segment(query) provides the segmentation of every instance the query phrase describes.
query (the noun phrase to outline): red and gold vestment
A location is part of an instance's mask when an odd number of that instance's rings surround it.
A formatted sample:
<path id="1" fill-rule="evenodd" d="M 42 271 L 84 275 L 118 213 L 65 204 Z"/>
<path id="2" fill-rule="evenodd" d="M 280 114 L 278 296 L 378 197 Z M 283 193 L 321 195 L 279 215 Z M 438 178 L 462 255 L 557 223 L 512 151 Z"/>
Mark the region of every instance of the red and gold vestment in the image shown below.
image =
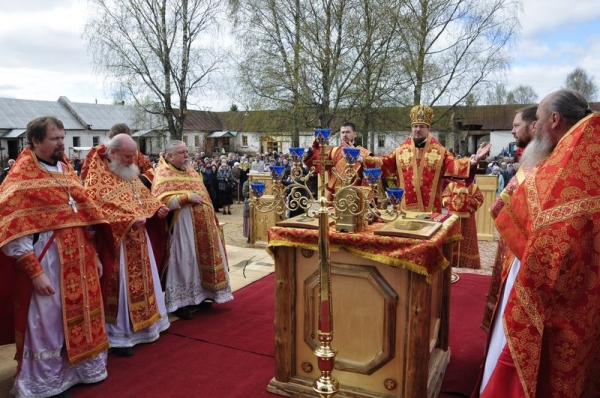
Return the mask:
<path id="1" fill-rule="evenodd" d="M 529 173 L 496 218 L 497 225 L 509 248 L 521 261 L 521 267 L 504 313 L 504 323 L 509 349 L 524 390 L 528 397 L 600 397 L 600 138 L 600 114 L 595 113 L 580 121 L 563 136 L 549 158 Z"/>
<path id="2" fill-rule="evenodd" d="M 119 263 L 121 259 L 126 268 L 130 318 L 135 332 L 152 325 L 160 316 L 155 299 L 148 247 L 145 225 L 136 229 L 133 225 L 137 220 L 151 218 L 156 212 L 161 204 L 142 183 L 137 177 L 130 181 L 119 177 L 111 171 L 107 159 L 97 152 L 90 158 L 86 159 L 89 163 L 85 183 L 87 194 L 101 209 L 110 225 L 110 231 L 96 234 L 100 256 L 105 268 L 102 285 L 105 302 L 106 322 L 116 323 L 119 294 Z M 120 259 L 120 247 L 122 243 L 126 258 Z"/>
<path id="3" fill-rule="evenodd" d="M 383 157 L 366 157 L 365 162 L 365 167 L 380 167 L 384 178 L 394 174 L 398 182 L 398 186 L 404 188 L 405 192 L 402 200 L 402 208 L 406 210 L 424 212 L 436 212 L 441 213 L 442 180 L 444 176 L 461 178 L 465 179 L 469 177 L 471 166 L 469 158 L 457 159 L 441 145 L 430 133 L 423 148 L 417 148 L 412 138 L 406 140 L 389 154 Z"/>
<path id="4" fill-rule="evenodd" d="M 475 213 L 479 207 L 483 204 L 484 198 L 478 186 L 473 183 L 467 186 L 466 180 L 452 180 L 446 187 L 442 195 L 442 204 L 447 208 L 449 212 L 455 214 L 459 217 L 461 225 L 461 232 L 464 239 L 453 247 L 453 265 L 458 267 L 476 269 L 480 269 L 481 265 L 478 244 Z"/>
<path id="5" fill-rule="evenodd" d="M 65 157 L 63 166 L 64 173 L 48 171 L 40 165 L 34 152 L 27 147 L 20 155 L 0 189 L 0 247 L 18 238 L 48 231 L 54 231 L 61 267 L 61 298 L 66 351 L 71 365 L 93 357 L 109 347 L 105 329 L 101 294 L 96 263 L 96 251 L 85 227 L 106 223 L 103 213 L 88 197 L 77 176 Z M 34 292 L 31 279 L 43 273 L 39 260 L 33 251 L 16 260 L 16 268 L 4 255 L 0 275 L 3 280 L 12 280 L 14 288 L 14 324 L 17 353 L 16 357 L 20 363 L 23 356 L 23 345 L 31 296 Z M 69 202 L 69 194 L 76 203 L 77 213 Z M 12 299 L 4 296 L 10 292 L 2 291 L 3 303 Z M 8 323 L 3 322 L 2 327 L 10 327 Z"/>
<path id="6" fill-rule="evenodd" d="M 329 200 L 332 200 L 334 194 L 339 185 L 339 181 L 331 169 L 334 169 L 340 175 L 344 175 L 344 171 L 346 167 L 347 163 L 344 157 L 343 146 L 337 146 L 330 150 L 325 160 L 332 163 L 330 166 L 326 166 L 326 170 L 328 171 L 328 179 L 326 188 L 328 192 Z M 366 186 L 369 184 L 363 179 L 362 168 L 362 164 L 358 162 L 354 164 L 354 168 L 357 172 L 357 178 L 354 184 L 356 186 Z M 319 159 L 320 147 L 314 145 L 312 155 L 304 161 L 309 168 L 313 166 L 313 163 Z M 360 151 L 359 156 L 365 158 L 371 154 L 367 149 L 360 147 L 355 147 L 361 150 Z M 320 172 L 322 166 L 319 164 L 314 164 L 316 172 Z"/>
<path id="7" fill-rule="evenodd" d="M 194 237 L 188 237 L 193 240 L 200 273 L 202 286 L 211 291 L 216 291 L 228 286 L 227 272 L 224 261 L 219 248 L 219 240 L 223 241 L 222 231 L 211 226 L 219 224 L 210 197 L 200 175 L 191 167 L 184 171 L 178 169 L 161 158 L 155 170 L 155 176 L 152 188 L 152 194 L 167 205 L 176 198 L 181 206 L 190 206 L 194 235 Z M 194 192 L 202 198 L 203 204 L 191 204 L 191 196 Z M 176 221 L 179 213 L 177 209 L 173 215 L 172 226 Z"/>
<path id="8" fill-rule="evenodd" d="M 501 289 L 508 274 L 510 266 L 514 259 L 514 255 L 506 246 L 505 240 L 500 236 L 498 240 L 498 244 L 492 274 L 489 291 L 487 295 L 487 300 L 482 323 L 482 329 L 488 331 L 496 309 L 500 295 Z M 524 181 L 526 174 L 530 169 L 521 167 L 507 185 L 490 208 L 491 215 L 495 220 L 499 213 L 510 200 L 510 198 L 519 185 Z"/>

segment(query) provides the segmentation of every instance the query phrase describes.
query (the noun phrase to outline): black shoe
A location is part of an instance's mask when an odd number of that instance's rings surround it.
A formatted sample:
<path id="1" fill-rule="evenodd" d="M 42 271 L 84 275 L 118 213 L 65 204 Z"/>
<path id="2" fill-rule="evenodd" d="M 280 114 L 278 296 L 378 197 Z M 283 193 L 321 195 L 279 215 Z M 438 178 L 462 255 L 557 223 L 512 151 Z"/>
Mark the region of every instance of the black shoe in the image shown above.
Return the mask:
<path id="1" fill-rule="evenodd" d="M 122 357 L 128 357 L 133 356 L 134 352 L 134 351 L 133 347 L 111 347 L 111 352 L 116 355 Z"/>
<path id="2" fill-rule="evenodd" d="M 229 211 L 226 213 L 229 215 L 231 215 L 231 212 Z"/>
<path id="3" fill-rule="evenodd" d="M 194 318 L 193 317 L 189 310 L 185 307 L 181 308 L 180 308 L 173 312 L 173 314 L 177 316 L 179 319 L 184 320 L 191 320 Z"/>
<path id="4" fill-rule="evenodd" d="M 223 211 L 222 214 L 225 215 L 226 215 L 226 211 Z"/>
<path id="5" fill-rule="evenodd" d="M 204 301 L 200 303 L 198 307 L 201 309 L 210 309 L 212 307 L 213 301 L 211 300 L 204 300 Z"/>

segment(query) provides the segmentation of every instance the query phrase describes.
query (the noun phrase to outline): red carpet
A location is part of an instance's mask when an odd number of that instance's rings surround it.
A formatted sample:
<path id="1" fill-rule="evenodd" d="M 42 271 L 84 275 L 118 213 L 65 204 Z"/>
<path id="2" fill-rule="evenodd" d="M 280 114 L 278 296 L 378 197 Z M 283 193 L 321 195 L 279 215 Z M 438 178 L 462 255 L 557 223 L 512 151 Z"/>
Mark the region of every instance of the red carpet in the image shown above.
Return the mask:
<path id="1" fill-rule="evenodd" d="M 485 346 L 486 333 L 480 328 L 491 277 L 487 276 L 461 273 L 459 281 L 452 285 L 451 300 L 450 340 L 449 344 L 451 351 L 451 359 L 446 371 L 441 390 L 440 397 L 446 398 L 455 397 L 469 397 L 477 380 Z"/>
<path id="2" fill-rule="evenodd" d="M 214 344 L 273 357 L 274 353 L 274 290 L 273 286 L 274 276 L 273 274 L 242 289 L 234 294 L 234 300 L 224 304 L 214 304 L 210 310 L 203 310 L 195 314 L 199 321 L 175 322 L 168 328 L 169 333 L 187 337 Z"/>
<path id="3" fill-rule="evenodd" d="M 176 321 L 155 343 L 137 346 L 133 357 L 121 358 L 109 354 L 107 380 L 92 386 L 77 386 L 69 390 L 73 396 L 91 398 L 101 397 L 136 398 L 141 397 L 248 398 L 273 398 L 277 396 L 265 392 L 267 385 L 274 373 L 273 323 L 274 305 L 273 290 L 274 274 L 242 289 L 234 294 L 235 301 L 197 312 L 193 321 Z M 450 342 L 452 356 L 442 387 L 441 397 L 469 396 L 477 377 L 483 349 L 485 335 L 479 327 L 490 277 L 462 273 L 460 281 L 453 285 L 451 309 L 451 332 Z"/>

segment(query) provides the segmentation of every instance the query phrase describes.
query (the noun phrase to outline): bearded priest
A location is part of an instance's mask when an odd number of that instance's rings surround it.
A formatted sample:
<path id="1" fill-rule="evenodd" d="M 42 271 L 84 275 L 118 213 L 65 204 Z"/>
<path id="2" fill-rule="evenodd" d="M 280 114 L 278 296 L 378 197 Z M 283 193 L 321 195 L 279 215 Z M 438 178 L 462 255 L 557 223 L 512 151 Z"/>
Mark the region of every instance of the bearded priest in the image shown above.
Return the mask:
<path id="1" fill-rule="evenodd" d="M 474 177 L 477 163 L 489 153 L 491 144 L 481 146 L 471 158 L 457 159 L 431 134 L 431 126 L 434 114 L 431 107 L 423 105 L 417 105 L 410 110 L 411 128 L 411 136 L 389 154 L 382 157 L 367 157 L 364 162 L 365 167 L 377 167 L 382 168 L 382 173 L 384 177 L 396 176 L 399 186 L 406 190 L 402 199 L 402 209 L 417 212 L 442 212 L 442 200 L 443 176 L 467 179 Z"/>
<path id="2" fill-rule="evenodd" d="M 44 115 L 29 122 L 26 129 L 28 146 L 22 151 L 0 189 L 0 246 L 3 254 L 13 259 L 0 258 L 0 302 L 3 309 L 14 310 L 14 318 L 2 313 L 0 345 L 16 341 L 17 372 L 13 381 L 12 395 L 18 397 L 71 397 L 67 391 L 74 384 L 99 382 L 107 377 L 106 368 L 108 341 L 105 328 L 99 278 L 103 267 L 97 259 L 90 229 L 106 223 L 102 212 L 87 196 L 75 172 L 64 155 L 64 125 L 58 118 Z M 14 331 L 5 331 L 13 325 Z"/>
<path id="3" fill-rule="evenodd" d="M 91 161 L 96 157 L 96 153 L 98 153 L 102 156 L 106 156 L 106 144 L 101 144 L 90 149 L 82 166 L 80 177 L 81 181 L 85 181 Z M 153 170 L 152 165 L 148 159 L 137 149 L 134 162 L 139 167 L 141 175 L 147 180 L 151 181 L 153 174 Z M 131 136 L 131 131 L 127 124 L 123 123 L 118 123 L 112 126 L 108 134 L 108 138 L 111 139 L 119 134 L 125 134 Z"/>
<path id="4" fill-rule="evenodd" d="M 104 154 L 97 151 L 90 161 L 85 183 L 88 196 L 99 205 L 110 224 L 110 230 L 97 234 L 98 251 L 105 268 L 105 272 L 102 283 L 108 336 L 112 353 L 121 356 L 132 356 L 134 345 L 156 341 L 160 333 L 170 327 L 161 289 L 157 266 L 146 228 L 146 220 L 156 214 L 163 219 L 170 211 L 156 199 L 138 178 L 139 169 L 135 163 L 137 145 L 131 137 L 120 133 L 107 142 Z"/>
<path id="5" fill-rule="evenodd" d="M 214 208 L 201 176 L 195 171 L 190 162 L 188 148 L 183 141 L 172 141 L 166 146 L 165 157 L 160 159 L 155 171 L 152 192 L 162 203 L 166 204 L 172 213 L 169 221 L 168 265 L 164 272 L 165 288 L 165 299 L 167 310 L 176 314 L 180 319 L 187 320 L 192 319 L 189 307 L 207 302 L 223 303 L 233 299 L 229 277 L 225 246 L 223 237 Z"/>

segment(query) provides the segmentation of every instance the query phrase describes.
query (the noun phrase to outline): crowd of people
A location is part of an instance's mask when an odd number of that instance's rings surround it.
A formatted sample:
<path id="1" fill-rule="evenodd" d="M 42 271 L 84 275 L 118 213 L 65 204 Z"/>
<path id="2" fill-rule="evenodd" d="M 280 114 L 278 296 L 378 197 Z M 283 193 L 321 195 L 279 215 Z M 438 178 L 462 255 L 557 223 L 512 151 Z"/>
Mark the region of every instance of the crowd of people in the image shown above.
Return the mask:
<path id="1" fill-rule="evenodd" d="M 230 215 L 232 204 L 244 202 L 244 233 L 249 232 L 249 173 L 269 172 L 272 165 L 284 166 L 284 183 L 290 183 L 290 157 L 275 152 L 250 158 L 232 153 L 212 158 L 202 153 L 192 155 L 183 141 L 170 141 L 158 160 L 150 161 L 139 152 L 126 124 L 115 125 L 107 143 L 91 149 L 78 174 L 64 154 L 64 125 L 55 117 L 39 117 L 27 125 L 28 146 L 4 173 L 0 193 L 0 278 L 14 278 L 14 325 L 18 365 L 12 392 L 16 396 L 68 396 L 67 388 L 78 383 L 93 383 L 105 379 L 108 350 L 118 356 L 133 356 L 135 345 L 156 340 L 169 325 L 168 312 L 184 320 L 193 319 L 193 309 L 232 300 L 225 244 L 216 214 Z M 487 163 L 488 173 L 499 176 L 498 197 L 490 210 L 500 235 L 483 324 L 488 336 L 484 362 L 473 397 L 525 397 L 600 396 L 600 281 L 599 206 L 600 114 L 593 113 L 580 93 L 564 89 L 547 95 L 540 104 L 517 109 L 512 131 L 523 158 L 487 158 L 491 145 L 482 144 L 470 157 L 456 157 L 431 134 L 432 108 L 420 104 L 411 109 L 411 136 L 386 156 L 376 156 L 355 144 L 356 126 L 348 121 L 340 127 L 340 145 L 328 149 L 325 162 L 316 162 L 322 149 L 316 141 L 304 157 L 304 167 L 326 168 L 329 178 L 326 188 L 329 199 L 337 191 L 336 171 L 347 167 L 342 148 L 359 148 L 355 185 L 363 185 L 363 167 L 380 167 L 383 177 L 405 190 L 401 206 L 405 211 L 458 214 L 463 238 L 460 250 L 453 253 L 454 266 L 480 268 L 474 214 L 484 201 L 476 182 L 476 171 L 481 161 Z"/>

